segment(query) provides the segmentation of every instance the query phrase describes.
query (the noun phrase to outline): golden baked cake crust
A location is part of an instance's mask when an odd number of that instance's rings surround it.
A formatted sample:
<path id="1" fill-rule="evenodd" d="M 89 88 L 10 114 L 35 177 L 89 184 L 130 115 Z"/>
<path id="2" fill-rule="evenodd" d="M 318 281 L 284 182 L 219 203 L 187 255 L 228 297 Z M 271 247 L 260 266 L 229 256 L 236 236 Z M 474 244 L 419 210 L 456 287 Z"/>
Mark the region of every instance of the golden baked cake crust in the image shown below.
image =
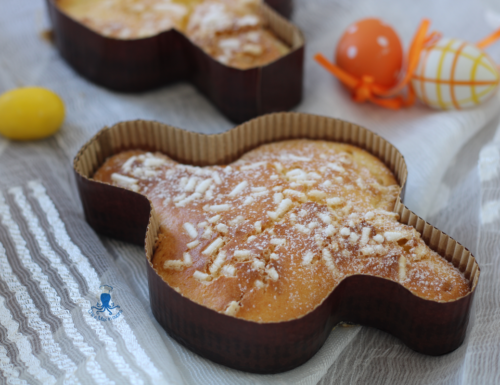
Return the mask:
<path id="1" fill-rule="evenodd" d="M 322 141 L 292 140 L 260 146 L 229 166 L 196 167 L 178 164 L 164 155 L 135 151 L 123 152 L 108 159 L 95 175 L 94 179 L 134 190 L 148 196 L 160 218 L 161 228 L 152 262 L 155 269 L 169 285 L 190 299 L 220 312 L 257 322 L 271 322 L 289 320 L 305 315 L 319 305 L 344 277 L 354 274 L 368 274 L 382 277 L 398 282 L 420 297 L 441 302 L 455 300 L 470 292 L 469 283 L 457 269 L 426 246 L 414 228 L 399 223 L 392 209 L 400 189 L 392 174 L 382 162 L 365 151 L 351 145 Z"/>
<path id="2" fill-rule="evenodd" d="M 150 37 L 173 28 L 178 29 L 210 55 L 226 65 L 242 69 L 255 67 L 270 63 L 289 52 L 289 48 L 264 26 L 258 7 L 260 3 L 258 0 L 55 0 L 59 8 L 91 29 L 105 36 L 120 39 L 134 39 Z"/>

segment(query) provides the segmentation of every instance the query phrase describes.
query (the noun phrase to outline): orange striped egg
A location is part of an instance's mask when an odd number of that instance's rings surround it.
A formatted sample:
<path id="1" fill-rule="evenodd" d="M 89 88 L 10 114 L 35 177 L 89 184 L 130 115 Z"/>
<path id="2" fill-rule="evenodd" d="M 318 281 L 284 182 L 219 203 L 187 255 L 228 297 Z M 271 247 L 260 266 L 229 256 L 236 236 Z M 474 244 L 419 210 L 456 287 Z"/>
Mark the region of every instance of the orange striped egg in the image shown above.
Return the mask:
<path id="1" fill-rule="evenodd" d="M 422 51 L 419 64 L 412 78 L 412 84 L 420 101 L 433 108 L 446 110 L 451 109 L 462 109 L 476 106 L 483 102 L 493 95 L 499 84 L 500 75 L 497 66 L 486 53 L 472 44 L 456 39 L 443 38 Z"/>

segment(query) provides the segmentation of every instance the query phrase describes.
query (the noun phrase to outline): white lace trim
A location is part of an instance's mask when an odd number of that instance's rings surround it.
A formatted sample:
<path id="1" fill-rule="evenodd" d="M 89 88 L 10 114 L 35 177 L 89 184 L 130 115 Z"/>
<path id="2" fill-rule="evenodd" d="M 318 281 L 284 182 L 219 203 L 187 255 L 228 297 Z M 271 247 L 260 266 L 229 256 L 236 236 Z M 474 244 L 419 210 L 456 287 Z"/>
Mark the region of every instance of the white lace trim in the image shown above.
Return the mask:
<path id="1" fill-rule="evenodd" d="M 19 353 L 18 357 L 26 366 L 27 372 L 42 383 L 45 384 L 53 384 L 57 381 L 53 376 L 48 373 L 45 369 L 41 367 L 40 362 L 37 357 L 33 355 L 30 342 L 27 337 L 19 333 L 19 326 L 18 322 L 14 320 L 11 313 L 5 305 L 5 298 L 0 295 L 0 323 L 7 331 L 7 338 L 16 345 Z M 6 378 L 12 377 L 9 373 L 14 371 L 11 366 L 9 357 L 4 352 L 5 348 L 0 345 L 0 358 L 1 368 L 4 373 Z M 3 246 L 0 242 L 0 266 L 3 270 L 6 260 L 6 254 Z M 17 376 L 14 372 L 12 375 Z"/>
<path id="2" fill-rule="evenodd" d="M 60 346 L 53 338 L 49 325 L 40 318 L 39 311 L 36 307 L 25 286 L 23 286 L 13 272 L 8 262 L 6 255 L 2 255 L 2 275 L 9 288 L 15 295 L 18 302 L 20 303 L 23 314 L 27 317 L 28 323 L 37 333 L 41 341 L 42 348 L 47 354 L 52 361 L 60 370 L 65 372 L 65 376 L 66 382 L 70 382 L 78 383 L 75 374 L 77 367 L 61 350 Z M 25 241 L 22 237 L 18 226 L 14 221 L 11 215 L 9 208 L 5 202 L 3 195 L 0 194 L 0 214 L 2 223 L 8 231 L 10 236 L 14 243 L 17 255 L 30 271 L 34 279 L 39 282 L 42 282 L 39 276 L 41 272 L 40 268 L 32 262 L 31 256 Z M 55 301 L 59 301 L 59 297 L 51 295 L 47 298 L 49 302 Z M 41 289 L 47 291 L 42 285 Z"/>
<path id="3" fill-rule="evenodd" d="M 56 240 L 60 247 L 64 249 L 74 264 L 86 281 L 90 291 L 98 297 L 100 293 L 99 290 L 101 283 L 96 271 L 92 267 L 77 245 L 73 243 L 59 214 L 54 204 L 48 195 L 43 185 L 40 182 L 32 181 L 27 184 L 33 192 L 33 196 L 35 197 L 46 216 Z M 149 376 L 155 382 L 157 381 L 166 382 L 161 373 L 154 365 L 138 342 L 134 333 L 126 321 L 124 313 L 122 316 L 116 319 L 113 323 L 117 332 L 118 332 L 124 341 L 127 348 L 134 357 L 137 363 Z"/>
<path id="4" fill-rule="evenodd" d="M 53 287 L 51 287 L 47 277 L 42 271 L 39 266 L 30 260 L 26 261 L 24 257 L 22 261 L 30 271 L 33 277 L 47 298 L 52 313 L 61 319 L 66 333 L 83 355 L 87 356 L 86 367 L 93 380 L 99 384 L 115 384 L 106 375 L 103 371 L 100 364 L 96 360 L 96 354 L 94 349 L 85 342 L 84 338 L 76 328 L 70 313 L 60 305 L 60 300 L 57 293 Z M 38 220 L 20 187 L 10 188 L 9 193 L 13 195 L 17 205 L 21 210 L 23 216 L 28 225 L 30 231 L 35 238 L 37 242 L 42 255 L 46 257 L 57 271 L 62 279 L 66 284 L 72 300 L 80 306 L 85 320 L 93 319 L 87 312 L 91 305 L 89 301 L 85 301 L 82 297 L 74 295 L 78 292 L 78 286 L 61 259 L 52 249 Z"/>

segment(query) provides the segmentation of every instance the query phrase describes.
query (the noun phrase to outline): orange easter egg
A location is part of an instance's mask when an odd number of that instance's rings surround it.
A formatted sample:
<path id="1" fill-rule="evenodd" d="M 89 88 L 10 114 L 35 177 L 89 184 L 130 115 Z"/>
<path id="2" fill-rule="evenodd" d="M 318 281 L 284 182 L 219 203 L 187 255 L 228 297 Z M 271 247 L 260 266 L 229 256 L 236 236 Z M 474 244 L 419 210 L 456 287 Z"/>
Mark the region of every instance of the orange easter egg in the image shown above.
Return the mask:
<path id="1" fill-rule="evenodd" d="M 337 46 L 336 55 L 336 64 L 345 71 L 357 78 L 368 76 L 372 77 L 375 84 L 389 88 L 395 85 L 399 77 L 403 62 L 403 50 L 401 42 L 393 28 L 378 19 L 372 18 L 368 18 L 359 21 L 349 26 L 341 38 Z"/>

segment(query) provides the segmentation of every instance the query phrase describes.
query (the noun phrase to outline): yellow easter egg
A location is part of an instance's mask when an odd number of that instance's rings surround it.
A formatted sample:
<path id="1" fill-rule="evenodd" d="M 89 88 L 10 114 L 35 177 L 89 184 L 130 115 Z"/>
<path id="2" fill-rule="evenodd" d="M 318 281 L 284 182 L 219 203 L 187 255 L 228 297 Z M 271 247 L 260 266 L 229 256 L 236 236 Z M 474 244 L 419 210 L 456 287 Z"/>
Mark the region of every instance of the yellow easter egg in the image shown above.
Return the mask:
<path id="1" fill-rule="evenodd" d="M 433 108 L 446 110 L 451 109 L 461 109 L 473 107 L 482 103 L 494 94 L 499 84 L 500 75 L 497 66 L 486 53 L 472 44 L 456 39 L 443 38 L 422 51 L 418 67 L 412 77 L 412 84 L 418 98 L 425 104 Z"/>
<path id="2" fill-rule="evenodd" d="M 33 140 L 45 138 L 55 133 L 60 127 L 64 119 L 65 113 L 64 103 L 58 95 L 51 91 L 40 87 L 25 87 L 6 92 L 0 96 L 0 134 L 10 139 L 17 140 Z"/>

